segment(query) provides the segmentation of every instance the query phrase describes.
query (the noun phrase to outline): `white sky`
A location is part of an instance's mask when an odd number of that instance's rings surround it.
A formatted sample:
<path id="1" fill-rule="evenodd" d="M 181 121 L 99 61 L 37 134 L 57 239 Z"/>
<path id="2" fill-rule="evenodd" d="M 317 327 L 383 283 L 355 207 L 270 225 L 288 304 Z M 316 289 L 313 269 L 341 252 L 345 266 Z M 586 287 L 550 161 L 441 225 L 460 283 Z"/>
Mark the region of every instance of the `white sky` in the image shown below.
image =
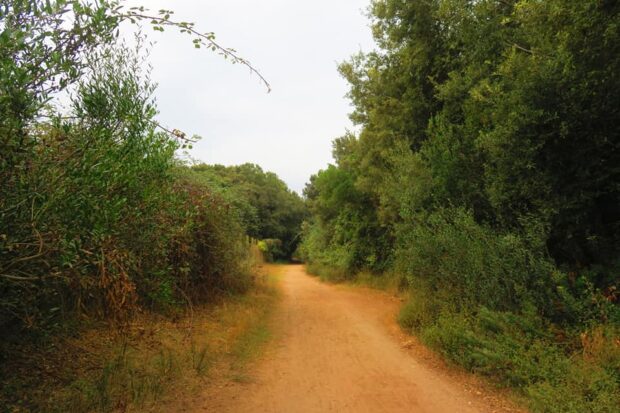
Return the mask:
<path id="1" fill-rule="evenodd" d="M 370 0 L 317 0 L 305 1 L 283 0 L 148 0 L 132 0 L 127 4 L 142 4 L 154 11 L 164 8 L 175 10 L 174 20 L 194 21 L 198 30 L 215 32 L 217 41 L 225 47 L 231 47 L 248 60 L 265 76 L 272 86 L 272 92 L 267 94 L 264 86 L 245 67 L 231 64 L 216 54 L 192 46 L 191 39 L 175 32 L 168 31 L 162 35 L 145 29 L 150 39 L 158 42 L 151 51 L 152 79 L 159 84 L 156 96 L 160 112 L 159 119 L 163 124 L 203 138 L 190 153 L 193 158 L 203 162 L 233 165 L 248 162 L 259 164 L 263 169 L 277 173 L 292 189 L 300 192 L 310 176 L 331 162 L 331 141 L 353 127 L 347 116 L 351 109 L 345 95 L 349 88 L 337 71 L 337 64 L 360 50 L 370 51 L 374 46 L 365 12 Z"/>

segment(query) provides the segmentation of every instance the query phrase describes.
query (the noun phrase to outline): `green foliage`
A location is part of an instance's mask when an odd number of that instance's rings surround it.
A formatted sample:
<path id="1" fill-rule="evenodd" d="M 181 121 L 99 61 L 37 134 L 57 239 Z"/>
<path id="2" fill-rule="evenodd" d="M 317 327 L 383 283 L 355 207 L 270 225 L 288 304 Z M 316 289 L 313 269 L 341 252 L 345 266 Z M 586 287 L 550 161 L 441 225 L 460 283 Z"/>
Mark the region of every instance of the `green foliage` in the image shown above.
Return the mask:
<path id="1" fill-rule="evenodd" d="M 419 280 L 423 280 L 445 298 L 458 297 L 458 305 L 465 309 L 481 305 L 497 310 L 509 310 L 519 308 L 525 303 L 535 303 L 541 311 L 551 317 L 553 310 L 549 301 L 554 299 L 552 276 L 555 268 L 545 255 L 531 248 L 532 241 L 513 234 L 499 234 L 486 226 L 477 224 L 471 214 L 461 209 L 439 209 L 429 214 L 421 214 L 412 222 L 406 222 L 399 225 L 399 247 L 395 264 L 396 270 L 408 275 L 410 284 L 415 285 Z"/>
<path id="2" fill-rule="evenodd" d="M 136 51 L 116 42 L 116 30 L 121 21 L 129 19 L 118 2 L 98 2 L 92 5 L 77 1 L 46 2 L 31 0 L 1 4 L 0 63 L 0 140 L 2 147 L 0 170 L 0 327 L 5 337 L 25 331 L 44 333 L 67 326 L 79 315 L 102 316 L 123 324 L 138 306 L 166 307 L 206 299 L 217 291 L 240 291 L 247 287 L 247 246 L 243 229 L 228 202 L 203 183 L 197 183 L 176 175 L 175 149 L 184 144 L 182 133 L 161 132 L 154 118 L 157 112 L 152 95 L 154 89 L 139 53 L 143 39 L 138 38 Z M 69 107 L 61 110 L 54 99 L 60 91 L 71 97 Z"/>
<path id="3" fill-rule="evenodd" d="M 263 255 L 264 259 L 268 262 L 273 262 L 279 257 L 285 256 L 282 250 L 282 241 L 278 239 L 265 239 L 258 242 L 257 246 L 259 250 Z"/>
<path id="4" fill-rule="evenodd" d="M 333 267 L 335 278 L 345 278 L 364 268 L 378 270 L 385 266 L 386 249 L 390 235 L 377 221 L 377 212 L 370 198 L 366 197 L 355 185 L 355 176 L 347 170 L 331 166 L 312 177 L 304 192 L 313 221 L 304 227 L 304 241 L 300 248 L 300 256 L 310 263 L 325 268 Z"/>
<path id="5" fill-rule="evenodd" d="M 46 328 L 65 321 L 78 312 L 96 313 L 121 320 L 128 316 L 137 304 L 165 306 L 183 302 L 190 296 L 197 301 L 218 288 L 229 290 L 242 289 L 247 280 L 244 265 L 247 251 L 242 228 L 224 200 L 210 193 L 210 189 L 174 175 L 174 150 L 179 146 L 176 140 L 156 130 L 152 119 L 156 112 L 151 96 L 153 88 L 142 76 L 140 69 L 142 61 L 125 48 L 107 48 L 90 59 L 91 75 L 80 83 L 74 95 L 71 120 L 58 119 L 40 126 L 27 169 L 17 170 L 11 193 L 5 193 L 4 201 L 12 215 L 11 228 L 5 232 L 0 285 L 3 291 L 0 320 L 3 329 L 13 325 Z"/>
<path id="6" fill-rule="evenodd" d="M 291 191 L 283 181 L 275 174 L 271 172 L 264 172 L 259 166 L 252 164 L 226 167 L 221 165 L 203 165 L 193 165 L 192 170 L 213 187 L 241 213 L 239 217 L 244 225 L 249 236 L 261 240 L 278 240 L 282 243 L 278 248 L 270 250 L 270 259 L 290 259 L 298 244 L 300 237 L 301 223 L 306 215 L 305 205 L 297 193 Z"/>
<path id="7" fill-rule="evenodd" d="M 599 351 L 613 353 L 620 323 L 617 287 L 620 250 L 620 160 L 618 110 L 620 58 L 619 3 L 606 1 L 452 0 L 373 0 L 368 11 L 379 50 L 354 56 L 339 69 L 350 85 L 349 97 L 355 107 L 350 117 L 361 129 L 333 141 L 335 164 L 313 176 L 305 192 L 311 216 L 305 223 L 300 251 L 312 271 L 338 278 L 353 278 L 358 273 L 399 273 L 407 279 L 412 297 L 401 313 L 401 322 L 454 361 L 520 389 L 529 398 L 535 411 L 611 411 L 618 402 L 618 374 L 599 358 L 585 359 L 574 338 L 599 326 L 612 326 Z"/>
<path id="8" fill-rule="evenodd" d="M 583 333 L 579 344 L 575 337 L 565 337 L 561 343 L 551 334 L 553 330 L 537 315 L 530 313 L 515 314 L 510 312 L 494 312 L 483 307 L 475 314 L 468 315 L 446 312 L 442 312 L 437 319 L 418 330 L 424 342 L 439 349 L 449 359 L 472 370 L 488 375 L 505 384 L 520 389 L 528 398 L 532 411 L 547 412 L 580 412 L 584 411 L 613 412 L 620 400 L 618 389 L 620 354 L 612 341 L 618 332 L 609 326 L 604 334 L 601 329 Z M 565 346 L 575 346 L 587 356 L 566 354 Z M 424 295 L 416 295 L 415 300 L 425 301 Z M 599 341 L 592 345 L 593 336 Z M 404 325 L 410 319 L 404 316 Z"/>
<path id="9" fill-rule="evenodd" d="M 341 66 L 341 72 L 351 84 L 350 96 L 355 108 L 352 119 L 363 127 L 358 137 L 349 135 L 336 141 L 334 153 L 340 169 L 348 174 L 364 205 L 376 211 L 362 218 L 363 226 L 370 229 L 378 221 L 390 239 L 396 225 L 411 209 L 453 205 L 471 210 L 476 219 L 506 232 L 525 232 L 524 220 L 547 228 L 548 249 L 556 262 L 576 269 L 595 264 L 614 265 L 620 246 L 617 236 L 619 194 L 618 190 L 617 127 L 604 120 L 619 117 L 612 94 L 620 88 L 614 75 L 620 63 L 617 56 L 617 6 L 590 1 L 570 5 L 560 2 L 431 1 L 406 3 L 384 0 L 372 4 L 373 32 L 381 50 L 356 57 Z M 613 281 L 603 275 L 592 281 L 600 288 L 608 288 Z M 414 185 L 427 191 L 406 194 Z"/>
<path id="10" fill-rule="evenodd" d="M 128 404 L 140 406 L 158 396 L 171 380 L 180 377 L 176 355 L 166 349 L 140 363 L 137 355 L 127 356 L 125 341 L 119 355 L 106 362 L 102 347 L 94 345 L 94 354 L 70 354 L 62 366 L 50 367 L 74 347 L 60 339 L 58 333 L 80 332 L 93 321 L 109 321 L 106 337 L 114 334 L 113 327 L 126 337 L 132 316 L 139 310 L 186 310 L 222 294 L 245 292 L 252 282 L 249 272 L 249 244 L 236 205 L 219 193 L 219 187 L 203 180 L 175 159 L 175 151 L 190 142 L 181 131 L 165 129 L 156 122 L 157 109 L 153 97 L 154 88 L 141 53 L 144 38 L 138 34 L 135 51 L 117 40 L 120 23 L 146 21 L 155 29 L 175 28 L 192 37 L 194 46 L 206 46 L 234 62 L 248 66 L 268 86 L 264 78 L 244 59 L 215 42 L 213 33 L 199 33 L 192 23 L 173 21 L 169 9 L 152 14 L 143 7 L 126 8 L 122 1 L 40 0 L 0 1 L 0 338 L 0 404 L 9 410 L 80 411 L 125 409 Z M 200 375 L 209 367 L 205 348 L 192 348 L 183 352 L 183 361 Z M 49 392 L 63 386 L 67 394 Z M 182 342 L 187 342 L 187 330 L 182 330 Z M 85 359 L 93 362 L 83 371 Z"/>

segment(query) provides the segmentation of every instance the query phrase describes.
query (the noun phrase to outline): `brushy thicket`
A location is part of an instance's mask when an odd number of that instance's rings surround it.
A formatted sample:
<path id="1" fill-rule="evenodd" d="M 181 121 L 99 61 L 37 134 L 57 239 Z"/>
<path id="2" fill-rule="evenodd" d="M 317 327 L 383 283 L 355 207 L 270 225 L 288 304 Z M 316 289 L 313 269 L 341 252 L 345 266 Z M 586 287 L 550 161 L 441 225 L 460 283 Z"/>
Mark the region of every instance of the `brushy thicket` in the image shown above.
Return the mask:
<path id="1" fill-rule="evenodd" d="M 335 164 L 313 176 L 304 193 L 312 216 L 305 224 L 300 253 L 313 271 L 332 279 L 354 279 L 359 272 L 402 279 L 411 297 L 400 315 L 401 324 L 455 362 L 517 389 L 537 412 L 613 412 L 620 404 L 620 309 L 618 305 L 618 272 L 620 268 L 620 138 L 618 105 L 620 60 L 619 4 L 605 1 L 557 1 L 377 0 L 371 3 L 370 16 L 379 51 L 357 55 L 339 68 L 351 85 L 349 96 L 355 109 L 350 118 L 362 127 L 358 135 L 349 134 L 334 141 Z"/>
<path id="2" fill-rule="evenodd" d="M 546 412 L 613 412 L 618 406 L 618 377 L 620 370 L 620 349 L 618 338 L 620 318 L 617 306 L 585 279 L 573 282 L 546 257 L 539 245 L 531 245 L 528 237 L 496 233 L 490 228 L 476 223 L 470 213 L 451 209 L 434 212 L 418 224 L 403 229 L 402 248 L 397 251 L 394 271 L 406 275 L 409 282 L 409 299 L 398 318 L 401 324 L 420 336 L 424 342 L 439 350 L 448 358 L 469 369 L 492 377 L 505 385 L 520 389 L 528 397 L 532 410 Z"/>
<path id="3" fill-rule="evenodd" d="M 176 161 L 173 153 L 185 142 L 181 133 L 162 132 L 153 118 L 157 114 L 152 94 L 154 89 L 148 78 L 140 52 L 141 40 L 135 50 L 116 42 L 115 31 L 119 23 L 106 2 L 91 7 L 79 2 L 17 1 L 3 6 L 0 45 L 0 274 L 0 350 L 19 344 L 26 334 L 42 335 L 65 328 L 84 318 L 113 320 L 122 327 L 137 308 L 169 309 L 203 301 L 218 293 L 243 291 L 249 286 L 248 245 L 242 224 L 228 202 Z M 54 104 L 68 101 L 68 108 L 60 110 Z"/>

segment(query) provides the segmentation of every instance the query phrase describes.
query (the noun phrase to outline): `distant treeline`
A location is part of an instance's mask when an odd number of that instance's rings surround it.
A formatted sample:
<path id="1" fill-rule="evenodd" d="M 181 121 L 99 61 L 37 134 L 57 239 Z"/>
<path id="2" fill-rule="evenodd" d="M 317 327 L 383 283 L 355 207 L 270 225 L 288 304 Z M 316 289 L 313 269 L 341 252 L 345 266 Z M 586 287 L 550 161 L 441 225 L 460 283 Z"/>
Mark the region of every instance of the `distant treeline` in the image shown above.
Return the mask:
<path id="1" fill-rule="evenodd" d="M 264 172 L 258 165 L 246 164 L 236 166 L 208 165 L 203 164 L 192 166 L 192 170 L 227 200 L 235 209 L 249 236 L 264 242 L 260 244 L 269 259 L 278 260 L 289 260 L 300 242 L 301 223 L 307 216 L 305 204 L 299 195 L 293 191 L 275 174 L 271 172 Z"/>
<path id="2" fill-rule="evenodd" d="M 361 129 L 333 141 L 335 164 L 313 176 L 304 193 L 312 216 L 305 225 L 301 253 L 315 273 L 338 279 L 352 278 L 362 271 L 381 277 L 399 277 L 412 296 L 400 317 L 403 324 L 454 361 L 517 388 L 528 399 L 534 412 L 613 412 L 620 404 L 620 311 L 618 307 L 620 259 L 620 3 L 614 1 L 373 0 L 369 14 L 378 50 L 353 56 L 339 68 L 350 84 L 349 96 L 355 109 L 350 117 Z"/>

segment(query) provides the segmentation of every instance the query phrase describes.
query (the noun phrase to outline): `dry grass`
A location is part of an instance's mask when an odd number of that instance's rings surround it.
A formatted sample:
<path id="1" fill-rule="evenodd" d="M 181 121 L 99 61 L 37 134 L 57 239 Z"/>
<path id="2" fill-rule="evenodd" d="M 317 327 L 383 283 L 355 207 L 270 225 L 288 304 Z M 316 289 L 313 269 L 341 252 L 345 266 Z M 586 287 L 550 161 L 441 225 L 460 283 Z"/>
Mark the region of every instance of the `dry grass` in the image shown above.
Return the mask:
<path id="1" fill-rule="evenodd" d="M 246 364 L 259 354 L 263 344 L 270 339 L 268 320 L 278 296 L 273 276 L 264 274 L 258 276 L 256 286 L 245 295 L 223 298 L 216 304 L 194 309 L 187 314 L 170 319 L 152 314 L 143 314 L 133 321 L 128 332 L 121 334 L 105 328 L 96 328 L 82 334 L 78 337 L 58 339 L 46 350 L 39 349 L 34 353 L 27 351 L 11 362 L 16 373 L 12 375 L 5 374 L 0 402 L 13 412 L 37 411 L 56 412 L 102 412 L 163 411 L 177 410 L 172 406 L 182 403 L 189 403 L 213 380 L 223 374 L 229 375 L 231 379 L 243 380 Z"/>

